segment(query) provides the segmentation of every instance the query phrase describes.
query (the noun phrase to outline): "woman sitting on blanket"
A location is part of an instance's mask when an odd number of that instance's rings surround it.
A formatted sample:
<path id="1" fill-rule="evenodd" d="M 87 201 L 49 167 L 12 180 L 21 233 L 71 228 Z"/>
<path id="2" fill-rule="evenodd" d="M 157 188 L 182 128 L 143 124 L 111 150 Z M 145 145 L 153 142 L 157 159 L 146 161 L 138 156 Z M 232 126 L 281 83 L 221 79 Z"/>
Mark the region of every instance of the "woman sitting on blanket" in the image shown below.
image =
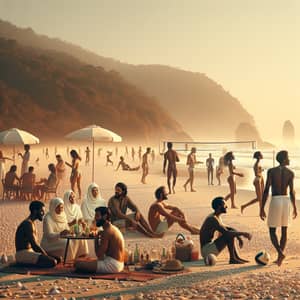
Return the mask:
<path id="1" fill-rule="evenodd" d="M 59 198 L 54 198 L 50 200 L 49 211 L 46 215 L 43 221 L 43 238 L 42 236 L 41 246 L 46 250 L 48 254 L 54 257 L 63 257 L 65 250 L 67 241 L 64 237 L 70 234 L 70 230 L 67 219 L 64 209 L 63 200 Z M 86 240 L 69 240 L 69 246 L 67 256 L 67 260 L 73 260 L 79 257 L 87 256 L 88 252 L 88 249 Z"/>
<path id="2" fill-rule="evenodd" d="M 63 197 L 64 203 L 64 209 L 67 219 L 68 224 L 70 227 L 76 224 L 76 223 L 81 224 L 84 230 L 87 224 L 84 222 L 82 212 L 80 206 L 76 203 L 75 202 L 75 193 L 71 190 L 67 190 L 64 194 L 64 199 Z"/>
<path id="3" fill-rule="evenodd" d="M 88 225 L 89 226 L 93 225 L 94 223 L 95 213 L 95 209 L 98 207 L 103 206 L 107 206 L 106 201 L 102 198 L 100 193 L 99 186 L 95 183 L 91 183 L 88 188 L 87 194 L 81 206 L 81 210 L 83 215 L 83 218 Z"/>

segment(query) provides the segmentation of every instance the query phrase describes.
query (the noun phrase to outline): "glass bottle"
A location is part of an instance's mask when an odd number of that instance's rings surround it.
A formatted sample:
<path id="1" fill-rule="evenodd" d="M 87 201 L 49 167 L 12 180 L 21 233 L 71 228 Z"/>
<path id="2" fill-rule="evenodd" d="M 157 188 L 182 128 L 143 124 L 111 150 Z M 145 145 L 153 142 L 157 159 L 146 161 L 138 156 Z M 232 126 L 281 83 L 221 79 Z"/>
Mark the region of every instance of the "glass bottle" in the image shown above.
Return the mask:
<path id="1" fill-rule="evenodd" d="M 134 252 L 134 262 L 135 264 L 139 262 L 139 252 L 138 245 L 136 244 Z"/>

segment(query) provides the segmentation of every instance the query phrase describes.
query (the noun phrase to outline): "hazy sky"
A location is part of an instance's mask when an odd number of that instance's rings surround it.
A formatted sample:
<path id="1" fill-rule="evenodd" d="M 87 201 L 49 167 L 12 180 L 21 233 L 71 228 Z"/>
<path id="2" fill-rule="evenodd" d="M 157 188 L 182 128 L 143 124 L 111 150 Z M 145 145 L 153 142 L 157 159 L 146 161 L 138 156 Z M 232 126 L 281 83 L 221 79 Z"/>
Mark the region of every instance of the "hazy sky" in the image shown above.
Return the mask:
<path id="1" fill-rule="evenodd" d="M 0 0 L 0 18 L 11 22 L 19 26 L 33 28 L 36 32 L 63 39 L 80 45 L 96 52 L 101 55 L 118 59 L 125 62 L 136 64 L 165 64 L 205 74 L 219 83 L 234 96 L 238 98 L 243 105 L 254 117 L 263 138 L 280 137 L 283 123 L 288 118 L 295 124 L 297 134 L 300 138 L 300 103 L 300 20 L 300 0 L 136 0 Z"/>

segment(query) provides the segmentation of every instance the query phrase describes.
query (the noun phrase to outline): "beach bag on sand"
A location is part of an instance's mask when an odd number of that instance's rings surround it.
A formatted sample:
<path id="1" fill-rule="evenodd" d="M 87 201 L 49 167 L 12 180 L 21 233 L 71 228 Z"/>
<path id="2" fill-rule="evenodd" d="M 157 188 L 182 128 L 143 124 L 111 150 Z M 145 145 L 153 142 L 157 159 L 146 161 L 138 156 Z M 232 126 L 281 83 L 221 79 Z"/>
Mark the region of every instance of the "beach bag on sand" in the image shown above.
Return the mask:
<path id="1" fill-rule="evenodd" d="M 175 241 L 175 258 L 181 261 L 191 261 L 191 256 L 193 248 L 193 241 L 189 239 L 186 239 L 184 235 L 180 233 L 179 233 L 176 238 Z"/>

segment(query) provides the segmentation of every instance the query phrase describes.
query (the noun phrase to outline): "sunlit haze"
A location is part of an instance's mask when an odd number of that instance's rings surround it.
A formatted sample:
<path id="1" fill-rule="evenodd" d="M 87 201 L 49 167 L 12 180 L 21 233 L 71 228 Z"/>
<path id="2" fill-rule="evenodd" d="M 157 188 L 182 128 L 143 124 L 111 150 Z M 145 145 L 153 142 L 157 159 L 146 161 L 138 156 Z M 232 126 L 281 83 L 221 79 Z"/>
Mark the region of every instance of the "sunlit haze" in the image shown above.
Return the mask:
<path id="1" fill-rule="evenodd" d="M 300 31 L 300 1 L 256 0 L 251 1 L 231 0 L 224 1 L 214 0 L 177 1 L 173 0 L 130 1 L 116 0 L 91 0 L 87 1 L 71 0 L 29 0 L 25 1 L 13 0 L 0 0 L 0 18 L 22 27 L 30 27 L 38 33 L 62 39 L 77 44 L 98 54 L 133 64 L 159 64 L 168 65 L 205 74 L 217 82 L 238 99 L 254 118 L 263 139 L 271 141 L 281 139 L 283 122 L 289 119 L 294 123 L 297 137 L 299 137 L 300 120 L 297 108 L 300 97 L 300 41 L 298 36 Z"/>

